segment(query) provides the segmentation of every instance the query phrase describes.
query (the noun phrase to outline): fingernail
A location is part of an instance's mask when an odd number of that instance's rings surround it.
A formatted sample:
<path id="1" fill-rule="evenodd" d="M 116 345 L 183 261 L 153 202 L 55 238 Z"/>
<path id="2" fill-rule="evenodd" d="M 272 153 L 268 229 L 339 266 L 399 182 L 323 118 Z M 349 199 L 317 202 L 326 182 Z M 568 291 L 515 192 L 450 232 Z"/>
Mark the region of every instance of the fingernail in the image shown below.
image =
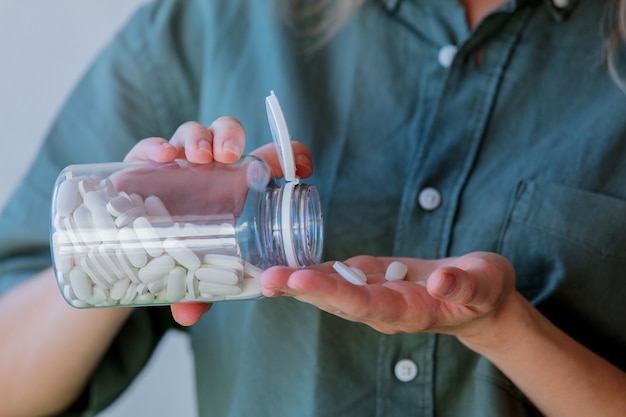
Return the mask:
<path id="1" fill-rule="evenodd" d="M 198 142 L 198 150 L 210 153 L 212 153 L 212 148 L 211 143 L 205 140 L 200 140 L 202 141 Z"/>
<path id="2" fill-rule="evenodd" d="M 241 158 L 242 150 L 240 146 L 238 141 L 234 140 L 227 140 L 222 144 L 222 149 L 227 152 L 231 153 L 237 156 L 237 158 Z"/>
<path id="3" fill-rule="evenodd" d="M 455 276 L 449 273 L 443 273 L 442 276 L 442 281 L 439 287 L 439 295 L 442 297 L 447 297 L 453 293 L 457 285 L 457 280 Z"/>
<path id="4" fill-rule="evenodd" d="M 307 176 L 311 174 L 313 170 L 312 166 L 312 162 L 310 158 L 306 155 L 305 154 L 301 154 L 296 157 L 296 167 L 299 175 L 300 174 L 306 174 Z"/>

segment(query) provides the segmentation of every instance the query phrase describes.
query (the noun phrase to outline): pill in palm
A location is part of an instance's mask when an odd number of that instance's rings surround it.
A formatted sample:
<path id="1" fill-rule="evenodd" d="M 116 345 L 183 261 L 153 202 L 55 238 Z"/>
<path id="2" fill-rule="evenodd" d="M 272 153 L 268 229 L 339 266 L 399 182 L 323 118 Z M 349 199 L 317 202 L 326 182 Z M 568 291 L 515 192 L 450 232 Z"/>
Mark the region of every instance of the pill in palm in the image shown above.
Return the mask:
<path id="1" fill-rule="evenodd" d="M 367 282 L 367 276 L 361 269 L 354 267 L 350 267 L 351 270 L 357 275 L 358 275 L 362 282 Z"/>
<path id="2" fill-rule="evenodd" d="M 385 279 L 388 281 L 397 281 L 405 279 L 408 272 L 408 268 L 406 264 L 398 261 L 394 261 L 389 264 L 386 270 L 385 275 Z"/>
<path id="3" fill-rule="evenodd" d="M 350 267 L 339 261 L 335 261 L 333 265 L 333 269 L 341 276 L 347 281 L 355 285 L 365 285 L 366 281 L 362 280 L 361 276 L 353 271 Z"/>

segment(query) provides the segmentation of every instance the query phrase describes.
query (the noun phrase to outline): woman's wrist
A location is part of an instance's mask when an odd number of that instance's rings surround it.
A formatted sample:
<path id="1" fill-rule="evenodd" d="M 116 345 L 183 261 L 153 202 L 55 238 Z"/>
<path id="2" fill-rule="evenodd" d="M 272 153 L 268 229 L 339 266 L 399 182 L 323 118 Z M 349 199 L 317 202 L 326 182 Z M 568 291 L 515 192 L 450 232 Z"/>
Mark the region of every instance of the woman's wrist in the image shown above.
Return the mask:
<path id="1" fill-rule="evenodd" d="M 512 291 L 500 307 L 490 314 L 477 320 L 474 326 L 469 327 L 463 335 L 459 335 L 458 339 L 470 349 L 488 358 L 511 352 L 511 348 L 518 347 L 529 331 L 538 330 L 539 323 L 537 319 L 538 312 L 518 291 Z"/>

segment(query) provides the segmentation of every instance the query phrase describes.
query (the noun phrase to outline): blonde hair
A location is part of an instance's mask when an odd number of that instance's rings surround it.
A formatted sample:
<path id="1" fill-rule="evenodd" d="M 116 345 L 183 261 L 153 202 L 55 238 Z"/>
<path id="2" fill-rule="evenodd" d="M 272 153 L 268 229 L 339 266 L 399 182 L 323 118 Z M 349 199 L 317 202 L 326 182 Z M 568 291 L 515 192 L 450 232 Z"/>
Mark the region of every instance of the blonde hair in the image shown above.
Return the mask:
<path id="1" fill-rule="evenodd" d="M 303 40 L 307 43 L 309 51 L 313 51 L 325 45 L 335 36 L 354 14 L 367 0 L 287 0 L 289 7 L 281 9 L 286 22 L 295 29 L 298 34 L 302 36 Z"/>
<path id="2" fill-rule="evenodd" d="M 606 59 L 610 75 L 621 89 L 626 93 L 626 82 L 617 66 L 616 62 L 618 50 L 626 45 L 626 0 L 613 0 L 607 10 L 607 16 L 609 31 L 606 41 Z"/>

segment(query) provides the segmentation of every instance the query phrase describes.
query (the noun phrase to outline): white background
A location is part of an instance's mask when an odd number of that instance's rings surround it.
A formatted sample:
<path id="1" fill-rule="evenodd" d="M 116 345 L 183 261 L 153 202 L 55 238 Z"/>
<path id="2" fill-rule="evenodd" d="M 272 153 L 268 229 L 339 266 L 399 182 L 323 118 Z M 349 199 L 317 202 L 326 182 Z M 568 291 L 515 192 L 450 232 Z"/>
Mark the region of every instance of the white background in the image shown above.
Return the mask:
<path id="1" fill-rule="evenodd" d="M 0 179 L 0 207 L 3 205 L 30 165 L 53 118 L 69 92 L 92 59 L 135 9 L 147 0 L 0 0 Z M 127 392 L 112 406 L 100 415 L 104 417 L 139 416 L 164 416 L 191 417 L 196 415 L 195 392 L 192 381 L 192 363 L 188 338 L 180 332 L 170 332 L 165 337 L 148 366 Z"/>

